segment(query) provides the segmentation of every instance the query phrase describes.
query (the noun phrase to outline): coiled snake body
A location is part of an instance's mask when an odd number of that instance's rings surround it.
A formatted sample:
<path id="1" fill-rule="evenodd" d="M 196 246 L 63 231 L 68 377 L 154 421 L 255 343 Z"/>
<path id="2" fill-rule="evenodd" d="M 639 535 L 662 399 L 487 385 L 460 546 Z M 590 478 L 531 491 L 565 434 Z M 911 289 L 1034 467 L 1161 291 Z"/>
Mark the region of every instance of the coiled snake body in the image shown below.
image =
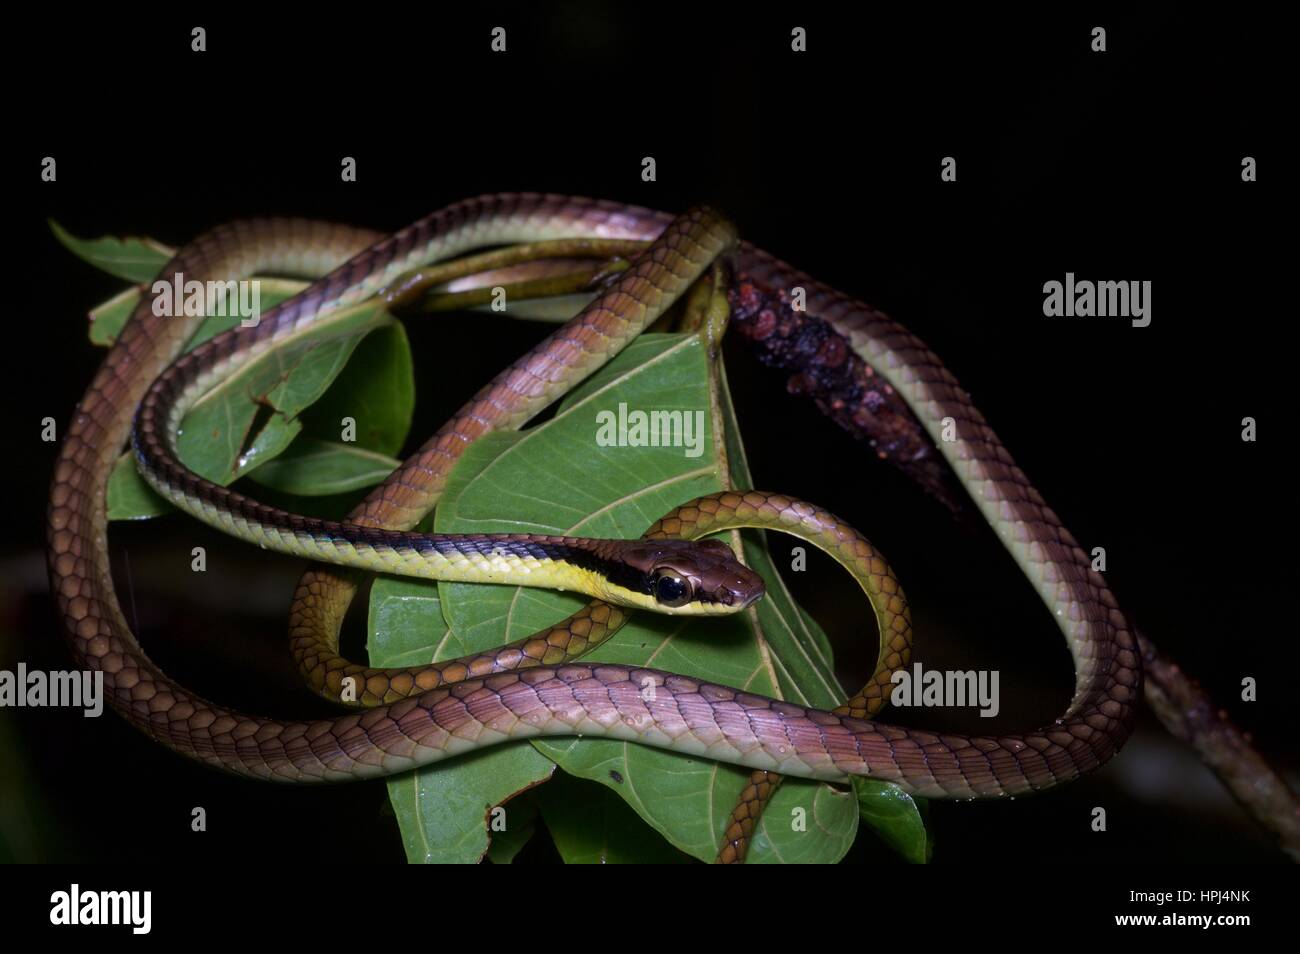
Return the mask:
<path id="1" fill-rule="evenodd" d="M 1130 729 L 1141 677 L 1135 640 L 1105 582 L 1016 465 L 955 380 L 925 345 L 889 318 L 741 242 L 716 215 L 699 210 L 676 219 L 642 208 L 561 196 L 493 195 L 457 203 L 384 240 L 362 230 L 297 220 L 263 220 L 220 227 L 185 247 L 163 272 L 206 281 L 273 272 L 326 276 L 249 328 L 227 333 L 178 358 L 199 319 L 155 316 L 146 300 L 125 327 L 77 408 L 56 465 L 49 507 L 49 562 L 53 587 L 79 664 L 103 672 L 107 701 L 140 730 L 180 753 L 246 776 L 287 781 L 343 780 L 391 774 L 509 739 L 580 734 L 624 739 L 789 775 L 839 781 L 858 774 L 884 780 L 925 797 L 961 798 L 1028 793 L 1075 778 L 1114 755 Z M 319 691 L 336 695 L 342 676 L 355 673 L 377 706 L 326 720 L 283 721 L 247 715 L 202 700 L 169 680 L 147 657 L 126 623 L 113 588 L 106 539 L 105 491 L 109 474 L 140 410 L 133 441 L 147 479 L 178 505 L 237 534 L 300 555 L 390 572 L 432 559 L 431 576 L 499 581 L 500 558 L 567 563 L 582 541 L 541 541 L 564 552 L 504 538 L 485 544 L 402 536 L 436 503 L 451 463 L 471 440 L 492 429 L 518 426 L 635 337 L 720 256 L 772 288 L 804 287 L 809 311 L 825 320 L 902 395 L 1057 620 L 1076 663 L 1076 694 L 1060 720 L 1024 735 L 962 737 L 867 722 L 880 694 L 832 714 L 676 675 L 634 667 L 576 662 L 524 640 L 509 650 L 416 671 L 383 671 L 354 666 L 329 654 L 355 583 L 347 574 L 315 566 L 299 586 L 292 621 L 295 651 Z M 628 270 L 575 319 L 499 375 L 360 506 L 348 524 L 325 526 L 274 510 L 196 478 L 175 461 L 170 444 L 184 407 L 217 379 L 327 312 L 362 299 L 413 267 L 477 247 L 551 238 L 654 239 Z M 610 585 L 609 553 L 587 578 L 592 597 L 669 611 L 682 592 L 720 594 L 711 609 L 731 612 L 755 597 L 756 578 L 717 546 L 637 542 L 640 563 L 620 563 L 620 585 Z M 724 526 L 815 524 L 844 544 L 843 563 L 861 556 L 865 542 L 821 511 L 773 494 L 721 493 L 667 519 L 648 536 L 698 536 Z M 609 625 L 618 607 L 588 614 L 586 632 Z M 941 440 L 946 421 L 958 439 Z"/>

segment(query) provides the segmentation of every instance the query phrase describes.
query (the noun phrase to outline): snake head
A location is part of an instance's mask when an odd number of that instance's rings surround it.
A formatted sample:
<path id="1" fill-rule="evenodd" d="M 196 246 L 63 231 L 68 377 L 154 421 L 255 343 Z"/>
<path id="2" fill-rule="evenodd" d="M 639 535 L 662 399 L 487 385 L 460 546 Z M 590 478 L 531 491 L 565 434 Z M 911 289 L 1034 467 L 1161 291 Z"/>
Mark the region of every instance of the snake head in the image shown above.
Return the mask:
<path id="1" fill-rule="evenodd" d="M 615 600 L 669 614 L 702 615 L 723 615 L 742 611 L 765 593 L 763 578 L 739 562 L 729 546 L 720 541 L 651 540 L 647 541 L 628 541 L 619 556 L 628 571 L 618 583 L 635 597 L 612 595 Z"/>

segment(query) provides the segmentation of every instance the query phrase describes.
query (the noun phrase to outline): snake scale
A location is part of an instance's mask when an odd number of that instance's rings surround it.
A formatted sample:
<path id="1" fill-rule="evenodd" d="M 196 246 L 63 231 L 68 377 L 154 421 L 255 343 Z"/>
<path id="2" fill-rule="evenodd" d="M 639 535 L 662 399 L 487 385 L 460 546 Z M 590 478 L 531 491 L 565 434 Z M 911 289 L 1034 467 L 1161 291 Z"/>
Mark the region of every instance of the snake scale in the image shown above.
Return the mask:
<path id="1" fill-rule="evenodd" d="M 936 356 L 898 323 L 741 241 L 717 215 L 697 210 L 677 218 L 634 206 L 553 195 L 491 195 L 456 203 L 383 240 L 364 230 L 301 220 L 257 220 L 218 227 L 183 248 L 163 271 L 201 280 L 277 273 L 324 277 L 249 328 L 222 334 L 182 357 L 199 319 L 154 315 L 146 299 L 124 328 L 76 409 L 56 463 L 49 508 L 49 562 L 52 585 L 79 666 L 103 672 L 107 701 L 137 728 L 177 752 L 244 776 L 283 781 L 343 780 L 388 775 L 510 739 L 577 734 L 618 738 L 793 776 L 842 781 L 857 774 L 895 783 L 910 793 L 933 798 L 966 798 L 1031 793 L 1075 778 L 1111 758 L 1130 732 L 1142 678 L 1135 639 L 1109 588 Z M 1050 725 L 1021 735 L 966 736 L 906 729 L 797 705 L 649 668 L 536 659 L 523 669 L 490 661 L 429 688 L 411 683 L 396 701 L 329 719 L 282 721 L 236 712 L 198 698 L 168 679 L 148 658 L 124 619 L 111 579 L 105 507 L 107 478 L 134 425 L 136 450 L 157 489 L 211 523 L 303 556 L 328 560 L 348 549 L 353 566 L 400 572 L 415 557 L 461 560 L 486 573 L 509 540 L 465 549 L 403 536 L 435 503 L 456 450 L 491 429 L 518 426 L 637 335 L 719 257 L 773 288 L 804 287 L 808 311 L 828 322 L 903 397 L 1057 621 L 1075 661 L 1077 688 L 1066 712 Z M 240 364 L 334 309 L 363 300 L 412 267 L 484 246 L 584 236 L 653 242 L 582 314 L 500 374 L 363 503 L 346 526 L 322 527 L 208 485 L 170 463 L 169 441 L 186 401 Z M 296 636 L 337 627 L 356 583 L 346 574 L 315 566 L 299 586 L 292 625 Z M 720 519 L 771 525 L 814 518 L 817 511 L 776 495 L 737 491 L 712 498 Z M 683 543 L 687 588 L 729 573 L 739 606 L 752 582 L 738 563 L 702 569 L 689 563 L 702 552 Z M 602 588 L 609 564 L 598 567 L 590 595 L 647 607 L 656 599 L 656 555 L 634 582 L 641 601 Z"/>

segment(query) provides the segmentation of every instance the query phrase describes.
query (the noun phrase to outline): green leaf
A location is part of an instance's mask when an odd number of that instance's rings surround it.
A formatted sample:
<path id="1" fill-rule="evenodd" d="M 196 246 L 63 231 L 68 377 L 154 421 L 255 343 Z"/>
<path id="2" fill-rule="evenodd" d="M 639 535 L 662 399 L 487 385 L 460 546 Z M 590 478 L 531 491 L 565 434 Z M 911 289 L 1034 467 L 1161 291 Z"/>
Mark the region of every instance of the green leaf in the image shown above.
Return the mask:
<path id="1" fill-rule="evenodd" d="M 664 864 L 688 863 L 690 858 L 674 848 L 639 818 L 624 802 L 608 789 L 559 772 L 552 781 L 539 789 L 538 796 L 542 817 L 559 853 L 567 864 L 643 863 Z"/>
<path id="2" fill-rule="evenodd" d="M 364 336 L 393 321 L 378 303 L 372 301 L 335 312 L 313 323 L 254 360 L 204 395 L 185 416 L 177 444 L 180 459 L 194 472 L 218 484 L 226 485 L 282 452 L 302 429 L 301 412 L 320 398 L 337 377 Z M 336 422 L 335 437 L 341 436 L 341 422 Z"/>
<path id="3" fill-rule="evenodd" d="M 536 831 L 536 823 L 538 816 L 537 800 L 532 796 L 535 790 L 531 790 L 510 800 L 505 807 L 505 813 L 502 817 L 505 827 L 499 830 L 493 829 L 487 856 L 494 864 L 511 864 L 518 854 L 532 838 Z"/>
<path id="4" fill-rule="evenodd" d="M 132 451 L 128 451 L 118 459 L 110 476 L 107 491 L 107 515 L 109 520 L 132 520 L 145 519 L 174 511 L 174 507 L 159 495 L 140 477 Z"/>
<path id="5" fill-rule="evenodd" d="M 709 427 L 707 369 L 703 353 L 695 336 L 644 336 L 564 401 L 553 420 L 526 432 L 492 434 L 472 444 L 453 472 L 434 520 L 438 532 L 527 532 L 634 538 L 671 507 L 720 488 L 709 440 L 698 457 L 687 457 L 683 447 L 600 447 L 596 445 L 597 413 L 625 403 L 630 409 L 703 411 Z M 806 680 L 811 686 L 789 695 L 796 699 L 832 696 L 833 676 L 817 669 L 819 654 L 800 652 L 776 663 L 770 628 L 785 627 L 781 642 L 792 643 L 797 612 L 778 598 L 764 612 L 711 620 L 641 614 L 586 659 L 657 667 L 769 695 L 777 694 L 781 670 L 796 689 Z M 729 812 L 749 776 L 747 770 L 651 748 L 598 739 L 536 741 L 534 745 L 572 774 L 597 781 L 616 793 L 677 848 L 705 861 L 715 857 Z M 853 796 L 818 783 L 796 780 L 783 787 L 776 808 L 762 824 L 751 853 L 754 860 L 836 861 L 846 852 L 856 831 L 858 812 Z M 538 631 L 583 604 L 577 596 L 530 589 L 442 584 L 444 618 L 463 651 L 484 649 Z"/>
<path id="6" fill-rule="evenodd" d="M 250 479 L 259 484 L 279 491 L 305 496 L 320 496 L 353 491 L 378 484 L 401 464 L 399 460 L 353 444 L 327 441 L 303 435 L 296 440 L 279 456 L 251 472 Z"/>
<path id="7" fill-rule="evenodd" d="M 110 299 L 92 309 L 89 313 L 90 322 L 89 335 L 92 344 L 103 347 L 110 347 L 142 298 L 142 291 L 137 287 L 132 286 L 125 289 Z"/>
<path id="8" fill-rule="evenodd" d="M 281 344 L 201 399 L 185 418 L 178 444 L 179 458 L 195 472 L 224 485 L 267 464 L 271 465 L 257 480 L 266 487 L 302 495 L 320 496 L 352 491 L 381 481 L 398 463 L 388 455 L 400 449 L 409 428 L 414 402 L 413 368 L 404 330 L 372 302 L 327 316 Z M 83 259 L 115 275 L 137 282 L 148 282 L 174 253 L 151 239 L 78 239 L 51 219 L 50 226 L 59 241 Z M 174 509 L 140 479 L 130 453 L 116 463 L 108 487 L 108 517 L 113 520 L 149 518 Z M 91 342 L 110 347 L 144 296 L 144 289 L 133 285 L 91 311 Z M 306 288 L 305 282 L 274 278 L 256 278 L 261 309 L 268 310 Z M 206 318 L 186 346 L 186 352 L 242 321 L 234 314 Z M 323 398 L 325 410 L 310 419 L 313 437 L 294 441 L 304 426 L 303 412 Z M 337 443 L 345 415 L 357 420 L 355 444 Z M 288 448 L 284 461 L 274 460 Z"/>
<path id="9" fill-rule="evenodd" d="M 922 814 L 923 800 L 914 799 L 895 785 L 867 778 L 854 778 L 853 782 L 861 816 L 880 838 L 911 863 L 923 864 L 929 861 L 929 841 Z"/>
<path id="10" fill-rule="evenodd" d="M 401 451 L 410 428 L 415 402 L 415 379 L 409 343 L 403 324 L 395 321 L 364 337 L 356 349 L 356 353 L 330 388 L 302 417 L 303 433 L 332 441 L 338 441 L 340 419 L 350 417 L 357 421 L 355 445 L 383 455 L 394 455 Z"/>
<path id="11" fill-rule="evenodd" d="M 54 220 L 50 218 L 49 226 L 59 242 L 83 260 L 110 274 L 137 283 L 145 282 L 155 277 L 175 252 L 151 239 L 123 238 L 105 236 L 91 240 L 73 236 Z"/>
<path id="12" fill-rule="evenodd" d="M 471 752 L 439 767 L 439 771 L 416 771 L 392 777 L 387 782 L 390 801 L 397 817 L 409 863 L 451 864 L 480 862 L 489 849 L 488 826 L 492 809 L 525 788 L 547 779 L 555 766 L 523 743 L 507 747 Z"/>
<path id="13" fill-rule="evenodd" d="M 429 768 L 387 779 L 387 787 L 409 861 L 429 863 L 477 863 L 489 848 L 488 813 L 511 796 L 550 777 L 555 766 L 523 741 L 476 752 Z M 381 576 L 372 587 L 368 623 L 370 664 L 383 667 L 412 666 L 464 654 L 444 624 L 436 584 Z M 510 807 L 506 807 L 509 828 Z"/>
<path id="14" fill-rule="evenodd" d="M 531 299 L 521 299 L 511 300 L 508 305 L 508 314 L 513 319 L 560 324 L 566 323 L 591 303 L 596 297 L 595 293 L 585 292 Z M 487 314 L 496 314 L 490 305 L 474 306 L 471 311 Z"/>
<path id="15" fill-rule="evenodd" d="M 756 606 L 759 624 L 774 650 L 773 660 L 783 698 L 803 704 L 832 709 L 846 700 L 834 672 L 831 641 L 816 621 L 797 605 L 771 555 L 771 542 L 766 530 L 749 530 L 744 533 L 745 562 L 763 577 L 767 585 L 767 594 Z M 726 431 L 727 453 L 733 489 L 754 489 L 754 486 L 724 368 L 720 377 L 722 414 Z M 873 619 L 869 613 L 863 613 L 866 620 Z M 868 638 L 879 638 L 873 631 Z M 783 544 L 790 538 L 781 536 Z"/>
<path id="16" fill-rule="evenodd" d="M 90 339 L 93 344 L 105 347 L 111 346 L 143 297 L 143 289 L 134 286 L 126 289 L 90 311 Z M 277 278 L 256 277 L 252 280 L 259 283 L 260 308 L 264 312 L 308 287 L 306 282 Z M 239 323 L 240 319 L 238 315 L 214 316 L 204 319 L 194 337 L 187 344 L 185 351 L 193 350 L 199 344 Z"/>
<path id="17" fill-rule="evenodd" d="M 772 561 L 766 541 L 755 546 L 755 538 L 746 538 L 746 563 L 763 575 L 768 584 L 768 593 L 758 606 L 761 612 L 765 605 L 781 620 L 770 620 L 769 632 L 772 643 L 780 648 L 776 655 L 778 663 L 789 653 L 809 653 L 817 664 L 832 657 L 828 638 L 815 621 L 797 605 Z M 924 807 L 924 800 L 915 800 L 891 783 L 855 778 L 853 784 L 858 816 L 885 841 L 910 860 L 925 862 L 928 840 L 923 816 L 917 807 Z M 731 401 L 724 370 L 721 377 L 722 409 L 727 431 L 728 453 L 734 487 L 753 488 L 734 406 Z M 831 709 L 844 701 L 836 689 L 832 692 L 824 679 L 819 686 L 809 682 L 808 702 Z M 781 814 L 775 800 L 762 817 L 755 841 L 764 836 L 768 820 Z M 802 634 L 802 639 L 792 646 L 785 645 L 784 636 L 791 630 Z M 880 639 L 874 626 L 868 623 L 869 631 L 866 638 Z M 782 688 L 786 688 L 789 681 L 782 666 Z M 812 665 L 813 672 L 826 673 L 825 669 Z M 754 531 L 755 537 L 768 537 L 765 532 Z M 864 620 L 871 616 L 864 606 Z"/>
<path id="18" fill-rule="evenodd" d="M 402 446 L 415 404 L 412 362 L 405 330 L 373 301 L 328 315 L 283 342 L 204 395 L 184 418 L 178 442 L 178 457 L 189 469 L 223 486 L 246 474 L 265 487 L 302 496 L 317 497 L 345 493 L 378 483 L 400 463 L 385 451 Z M 143 482 L 129 456 L 117 464 L 109 488 L 109 519 L 140 519 L 172 510 Z M 357 421 L 355 442 L 340 442 L 344 416 Z M 312 437 L 304 433 L 307 408 L 313 413 Z"/>

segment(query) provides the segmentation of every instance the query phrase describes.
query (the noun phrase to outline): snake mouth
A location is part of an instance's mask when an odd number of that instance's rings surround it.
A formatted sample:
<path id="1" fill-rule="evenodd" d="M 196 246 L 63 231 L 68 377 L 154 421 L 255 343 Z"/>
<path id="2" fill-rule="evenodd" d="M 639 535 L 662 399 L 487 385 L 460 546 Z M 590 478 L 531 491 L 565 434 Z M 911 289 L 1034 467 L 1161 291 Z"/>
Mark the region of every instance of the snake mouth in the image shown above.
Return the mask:
<path id="1" fill-rule="evenodd" d="M 719 586 L 712 595 L 712 601 L 736 612 L 743 611 L 761 599 L 765 594 L 765 584 L 761 577 L 751 571 L 743 578 L 730 585 Z"/>

